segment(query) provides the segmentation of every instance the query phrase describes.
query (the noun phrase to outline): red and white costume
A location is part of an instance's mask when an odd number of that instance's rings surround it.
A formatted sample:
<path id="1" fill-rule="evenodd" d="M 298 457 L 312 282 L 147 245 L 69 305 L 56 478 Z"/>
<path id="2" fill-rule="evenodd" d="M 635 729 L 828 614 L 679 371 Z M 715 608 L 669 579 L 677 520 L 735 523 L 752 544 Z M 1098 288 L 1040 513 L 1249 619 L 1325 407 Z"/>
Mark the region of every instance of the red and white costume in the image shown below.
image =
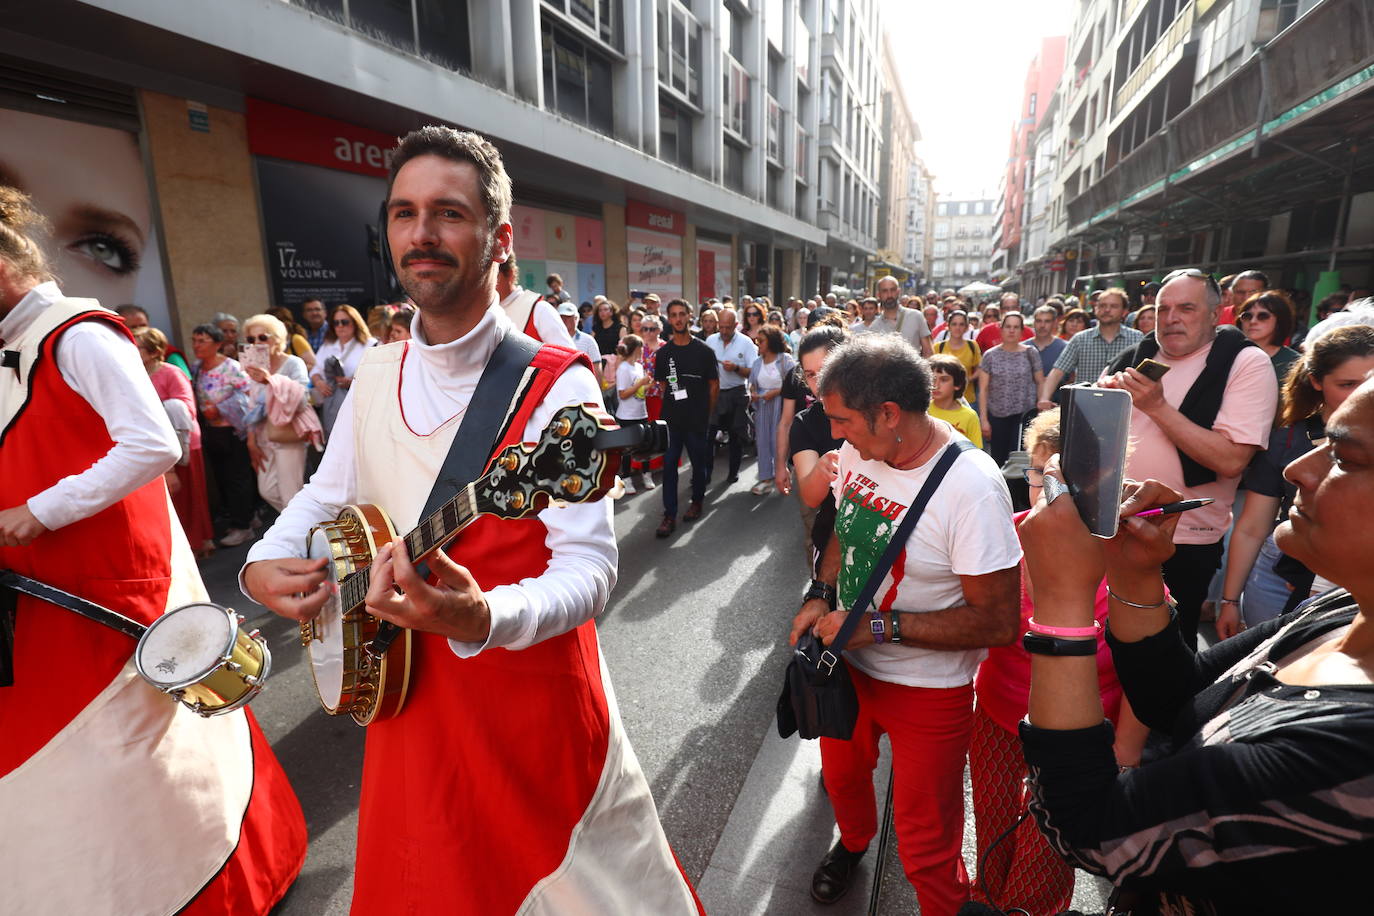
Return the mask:
<path id="1" fill-rule="evenodd" d="M 129 637 L 40 600 L 18 597 L 14 684 L 0 690 L 0 910 L 32 916 L 80 914 L 264 914 L 279 900 L 303 864 L 307 835 L 299 805 L 257 725 L 245 711 L 204 720 L 139 679 L 131 660 L 135 646 Z M 91 300 L 64 298 L 54 283 L 36 287 L 0 323 L 4 350 L 18 352 L 19 367 L 0 370 L 0 507 L 25 504 L 48 529 L 26 547 L 0 548 L 0 564 L 148 623 L 170 608 L 208 599 L 161 477 L 181 451 L 123 321 Z"/>
<path id="2" fill-rule="evenodd" d="M 666 841 L 647 784 L 622 728 L 593 622 L 614 585 L 617 556 L 608 502 L 544 510 L 534 519 L 511 521 L 483 518 L 467 528 L 448 552 L 476 576 L 491 607 L 491 631 L 486 643 L 459 643 L 416 632 L 409 695 L 400 716 L 369 726 L 362 788 L 353 913 L 370 915 L 423 914 L 695 914 L 701 910 Z M 308 529 L 349 503 L 370 502 L 385 508 L 399 532 L 414 527 L 488 358 L 512 325 L 495 302 L 472 331 L 452 344 L 427 345 L 418 319 L 412 341 L 375 348 L 366 355 L 319 470 L 248 557 L 249 561 L 303 555 Z M 505 443 L 536 440 L 557 408 L 601 400 L 598 385 L 576 352 L 546 345 L 534 359 L 532 392 L 510 422 Z"/>
<path id="3" fill-rule="evenodd" d="M 556 308 L 536 292 L 516 285 L 500 304 L 511 324 L 537 341 L 569 347 L 574 345 Z"/>

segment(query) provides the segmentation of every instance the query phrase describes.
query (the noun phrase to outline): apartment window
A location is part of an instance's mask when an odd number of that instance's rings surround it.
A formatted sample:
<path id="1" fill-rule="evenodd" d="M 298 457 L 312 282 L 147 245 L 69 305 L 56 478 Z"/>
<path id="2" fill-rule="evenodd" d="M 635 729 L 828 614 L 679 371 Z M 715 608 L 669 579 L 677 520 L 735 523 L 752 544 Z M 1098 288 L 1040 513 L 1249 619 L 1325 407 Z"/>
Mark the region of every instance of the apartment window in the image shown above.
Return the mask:
<path id="1" fill-rule="evenodd" d="M 932 264 L 932 272 L 934 276 L 943 277 L 946 271 L 946 263 L 942 260 L 935 260 Z"/>
<path id="2" fill-rule="evenodd" d="M 944 221 L 936 222 L 934 234 L 935 239 L 948 239 L 950 236 L 950 224 Z M 942 209 L 945 205 L 941 204 Z"/>
<path id="3" fill-rule="evenodd" d="M 782 161 L 782 126 L 783 116 L 781 106 L 770 94 L 767 98 L 767 153 L 769 158 L 777 163 Z"/>
<path id="4" fill-rule="evenodd" d="M 1029 117 L 1033 117 L 1036 115 L 1037 103 L 1037 93 L 1031 93 L 1029 97 L 1028 107 L 1028 111 L 1027 113 Z"/>
<path id="5" fill-rule="evenodd" d="M 962 261 L 956 261 L 954 264 L 954 275 L 961 277 L 967 275 L 965 270 L 966 264 Z"/>
<path id="6" fill-rule="evenodd" d="M 692 133 L 693 115 L 684 109 L 661 98 L 659 106 L 660 139 L 659 154 L 661 159 L 688 170 L 692 169 Z"/>
<path id="7" fill-rule="evenodd" d="M 937 212 L 939 216 L 949 216 L 949 204 L 941 202 L 937 206 Z M 938 224 L 948 232 L 948 224 L 941 223 L 943 224 Z"/>
<path id="8" fill-rule="evenodd" d="M 725 183 L 727 187 L 741 194 L 745 193 L 745 155 L 744 150 L 730 143 L 724 143 Z"/>
<path id="9" fill-rule="evenodd" d="M 545 6 L 557 11 L 573 23 L 586 30 L 588 34 L 616 50 L 620 50 L 621 16 L 621 3 L 617 0 L 543 0 Z M 432 3 L 436 6 L 453 6 L 448 0 L 419 0 Z"/>
<path id="10" fill-rule="evenodd" d="M 724 78 L 723 83 L 725 122 L 725 128 L 743 140 L 748 141 L 748 128 L 750 93 L 750 76 L 743 66 L 727 55 L 724 61 Z"/>
<path id="11" fill-rule="evenodd" d="M 597 53 L 590 44 L 546 22 L 543 27 L 543 71 L 546 108 L 609 134 L 614 130 L 611 97 L 611 66 L 609 60 Z"/>
<path id="12" fill-rule="evenodd" d="M 969 202 L 960 202 L 958 205 L 958 215 L 969 215 Z"/>
<path id="13" fill-rule="evenodd" d="M 1255 37 L 1257 42 L 1266 42 L 1284 30 L 1296 20 L 1301 0 L 1261 0 L 1258 24 Z"/>
<path id="14" fill-rule="evenodd" d="M 701 26 L 681 0 L 658 0 L 658 29 L 659 43 L 658 68 L 660 83 L 678 93 L 695 105 L 700 104 Z"/>
<path id="15" fill-rule="evenodd" d="M 414 52 L 414 24 L 410 0 L 352 0 L 348 5 L 349 26 L 354 29 L 402 50 Z"/>
<path id="16" fill-rule="evenodd" d="M 471 66 L 471 57 L 468 13 L 466 0 L 416 0 L 417 28 L 420 45 L 420 54 L 430 60 L 441 63 L 451 69 L 465 69 Z"/>

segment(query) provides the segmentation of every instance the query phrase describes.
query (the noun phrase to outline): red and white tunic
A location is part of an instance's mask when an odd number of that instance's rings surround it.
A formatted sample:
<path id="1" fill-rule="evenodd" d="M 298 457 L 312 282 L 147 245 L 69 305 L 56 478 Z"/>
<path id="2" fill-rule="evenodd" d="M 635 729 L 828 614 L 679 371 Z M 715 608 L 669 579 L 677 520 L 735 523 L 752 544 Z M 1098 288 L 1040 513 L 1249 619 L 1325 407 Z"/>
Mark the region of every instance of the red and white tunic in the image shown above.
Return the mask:
<path id="1" fill-rule="evenodd" d="M 593 623 L 615 580 L 616 551 L 608 503 L 544 510 L 536 518 L 517 521 L 481 519 L 466 529 L 449 552 L 478 578 L 491 608 L 492 632 L 484 644 L 459 643 L 417 632 L 409 695 L 400 716 L 369 726 L 362 788 L 353 913 L 374 916 L 393 914 L 695 914 L 701 909 L 663 834 L 645 778 L 624 734 Z M 495 303 L 473 331 L 453 343 L 430 347 L 419 333 L 411 341 L 375 348 L 364 359 L 319 471 L 247 559 L 303 556 L 308 528 L 352 502 L 380 504 L 402 533 L 414 527 L 487 359 L 512 326 Z M 509 425 L 509 441 L 535 441 L 555 410 L 567 404 L 599 401 L 599 387 L 576 351 L 545 346 L 531 369 L 535 386 Z"/>
<path id="2" fill-rule="evenodd" d="M 204 720 L 145 683 L 135 672 L 131 638 L 49 604 L 20 595 L 16 615 L 15 683 L 0 692 L 0 910 L 27 914 L 264 914 L 281 898 L 303 864 L 307 835 L 300 807 L 258 727 L 244 711 Z M 49 529 L 24 548 L 0 548 L 0 568 L 9 568 L 149 623 L 170 608 L 208 599 L 161 477 L 180 451 L 123 321 L 91 300 L 64 299 L 54 283 L 33 289 L 0 324 L 4 350 L 18 352 L 18 367 L 0 369 L 0 508 L 25 504 Z"/>
<path id="3" fill-rule="evenodd" d="M 500 303 L 512 325 L 537 341 L 571 347 L 572 341 L 562 320 L 554 306 L 534 291 L 516 285 Z M 417 317 L 415 325 L 420 324 Z"/>

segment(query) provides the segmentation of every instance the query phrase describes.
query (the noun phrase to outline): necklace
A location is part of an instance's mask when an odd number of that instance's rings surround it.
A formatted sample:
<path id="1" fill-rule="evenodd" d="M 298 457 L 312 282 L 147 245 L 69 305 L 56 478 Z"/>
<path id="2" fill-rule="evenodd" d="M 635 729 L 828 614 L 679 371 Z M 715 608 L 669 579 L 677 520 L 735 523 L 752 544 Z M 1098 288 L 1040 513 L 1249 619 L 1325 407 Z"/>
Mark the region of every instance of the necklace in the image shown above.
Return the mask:
<path id="1" fill-rule="evenodd" d="M 911 468 L 906 465 L 915 465 L 915 459 L 920 457 L 933 439 L 936 432 L 936 427 L 934 423 L 928 423 L 930 428 L 927 436 L 918 449 L 909 458 L 904 461 L 895 461 L 890 463 L 895 467 L 901 470 L 908 470 Z"/>

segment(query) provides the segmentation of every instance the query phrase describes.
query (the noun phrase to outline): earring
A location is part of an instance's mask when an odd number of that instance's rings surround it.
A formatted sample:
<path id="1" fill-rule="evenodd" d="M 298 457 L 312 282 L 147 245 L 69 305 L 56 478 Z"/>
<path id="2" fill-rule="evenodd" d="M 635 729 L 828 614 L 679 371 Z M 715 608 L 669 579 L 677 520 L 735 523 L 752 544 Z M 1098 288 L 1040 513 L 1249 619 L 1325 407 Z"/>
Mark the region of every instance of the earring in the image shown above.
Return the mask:
<path id="1" fill-rule="evenodd" d="M 896 441 L 897 445 L 902 443 L 902 439 L 899 433 L 896 436 Z"/>

